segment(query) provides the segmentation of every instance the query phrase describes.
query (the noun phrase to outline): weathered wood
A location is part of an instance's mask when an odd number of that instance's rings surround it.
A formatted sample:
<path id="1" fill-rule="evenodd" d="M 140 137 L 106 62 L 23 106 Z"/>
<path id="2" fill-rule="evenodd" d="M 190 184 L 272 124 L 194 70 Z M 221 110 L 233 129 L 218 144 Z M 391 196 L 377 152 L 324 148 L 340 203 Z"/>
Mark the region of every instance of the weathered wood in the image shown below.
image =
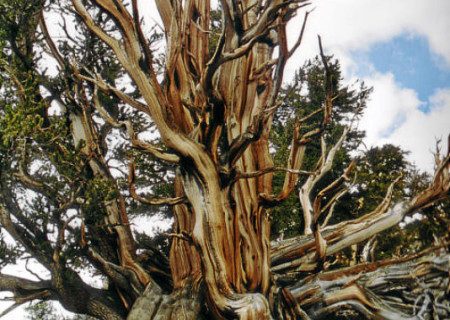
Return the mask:
<path id="1" fill-rule="evenodd" d="M 342 275 L 334 279 L 327 279 L 327 273 L 314 276 L 289 287 L 289 291 L 300 307 L 312 319 L 325 319 L 331 315 L 335 316 L 339 315 L 343 318 L 363 319 L 447 319 L 450 315 L 449 284 L 450 254 L 422 258 L 417 261 L 396 264 L 370 272 L 361 272 L 351 275 Z"/>

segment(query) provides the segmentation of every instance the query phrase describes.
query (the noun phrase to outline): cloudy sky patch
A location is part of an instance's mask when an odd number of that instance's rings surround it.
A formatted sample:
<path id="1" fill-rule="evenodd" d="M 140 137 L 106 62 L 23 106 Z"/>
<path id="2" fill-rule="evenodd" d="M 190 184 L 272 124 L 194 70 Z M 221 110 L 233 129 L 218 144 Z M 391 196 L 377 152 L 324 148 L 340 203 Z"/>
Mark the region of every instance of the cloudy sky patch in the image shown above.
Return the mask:
<path id="1" fill-rule="evenodd" d="M 431 152 L 434 148 L 436 139 L 442 138 L 445 142 L 450 131 L 450 42 L 447 37 L 450 30 L 450 0 L 398 0 L 394 1 L 386 0 L 373 1 L 369 0 L 322 0 L 311 3 L 314 10 L 310 16 L 304 43 L 289 68 L 288 75 L 305 60 L 318 54 L 317 34 L 321 35 L 326 54 L 332 54 L 341 61 L 344 78 L 350 83 L 358 78 L 375 89 L 360 125 L 367 133 L 365 144 L 368 148 L 388 143 L 399 145 L 406 150 L 411 151 L 409 158 L 421 169 L 431 171 L 433 167 L 433 158 Z M 291 24 L 291 34 L 297 29 L 302 16 L 300 14 L 297 22 Z"/>

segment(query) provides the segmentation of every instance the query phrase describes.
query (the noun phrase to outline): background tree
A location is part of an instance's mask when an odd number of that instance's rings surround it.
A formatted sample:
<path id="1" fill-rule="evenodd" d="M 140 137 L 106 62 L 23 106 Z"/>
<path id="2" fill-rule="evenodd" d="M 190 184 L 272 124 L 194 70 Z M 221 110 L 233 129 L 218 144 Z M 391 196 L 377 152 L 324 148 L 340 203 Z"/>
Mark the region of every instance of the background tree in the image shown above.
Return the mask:
<path id="1" fill-rule="evenodd" d="M 57 317 L 55 308 L 52 305 L 45 302 L 42 302 L 37 304 L 31 305 L 27 307 L 28 314 L 27 319 L 32 320 L 56 320 L 59 318 Z"/>
<path id="2" fill-rule="evenodd" d="M 31 320 L 94 320 L 96 319 L 85 315 L 76 315 L 72 317 L 68 316 L 62 316 L 56 309 L 53 305 L 47 302 L 41 302 L 29 306 L 25 309 L 29 312 L 26 319 Z"/>
<path id="3" fill-rule="evenodd" d="M 17 305 L 30 300 L 57 300 L 69 311 L 104 319 L 294 319 L 323 318 L 331 314 L 388 319 L 450 315 L 445 295 L 448 285 L 448 254 L 432 255 L 448 245 L 444 240 L 420 253 L 330 270 L 329 258 L 398 224 L 406 216 L 431 207 L 449 195 L 449 155 L 437 156 L 435 176 L 416 196 L 393 203 L 394 183 L 374 209 L 353 219 L 325 226 L 353 178 L 356 161 L 351 161 L 345 148 L 353 149 L 351 136 L 361 134 L 353 127 L 369 89 L 362 87 L 355 93 L 340 85 L 339 66 L 320 50 L 320 63 L 311 62 L 298 77 L 306 77 L 308 95 L 291 108 L 296 111 L 285 164 L 275 166 L 270 148 L 284 152 L 279 138 L 272 144 L 270 135 L 276 110 L 282 109 L 293 92 L 282 93 L 284 66 L 301 42 L 305 23 L 293 47 L 289 49 L 285 24 L 308 4 L 304 1 L 221 1 L 221 24 L 212 21 L 210 1 L 155 1 L 163 24 L 163 36 L 146 28 L 136 1 L 70 1 L 0 1 L 1 69 L 1 138 L 0 209 L 2 233 L 15 243 L 2 245 L 2 254 L 10 260 L 32 258 L 48 272 L 30 280 L 0 273 L 0 290 L 13 292 Z M 299 183 L 299 212 L 302 222 L 302 236 L 271 242 L 271 214 L 295 189 Z M 154 211 L 147 206 L 171 207 L 174 221 L 169 250 L 165 241 L 152 241 L 146 232 L 133 236 L 132 228 L 133 216 Z M 79 272 L 89 266 L 105 280 L 101 288 L 85 283 Z M 59 35 L 55 36 L 46 25 L 50 14 L 60 17 Z M 274 181 L 274 172 L 284 172 L 283 182 Z M 158 55 L 157 44 L 164 41 L 165 55 Z M 50 60 L 56 67 L 56 73 L 44 69 Z M 148 134 L 154 129 L 159 134 L 156 140 Z M 410 261 L 428 254 L 418 262 Z"/>
<path id="4" fill-rule="evenodd" d="M 287 162 L 295 124 L 300 119 L 314 112 L 317 107 L 325 104 L 327 95 L 325 83 L 326 79 L 326 70 L 319 56 L 314 59 L 306 62 L 297 72 L 295 79 L 294 87 L 288 87 L 281 93 L 284 104 L 275 112 L 271 133 L 271 146 L 275 151 L 273 155 L 275 164 L 281 167 Z M 350 86 L 343 86 L 339 62 L 329 55 L 329 68 L 332 79 L 333 113 L 329 122 L 324 130 L 324 138 L 329 145 L 335 144 L 339 139 L 346 125 L 355 114 L 361 114 L 364 110 L 372 89 L 366 87 L 363 83 Z M 283 203 L 272 209 L 272 238 L 278 237 L 281 229 L 284 236 L 294 236 L 302 233 L 304 228 L 303 220 L 299 212 L 299 196 L 297 192 L 293 192 Z M 332 169 L 320 182 L 315 188 L 319 190 L 338 178 L 345 170 L 351 161 L 351 153 L 355 152 L 365 134 L 354 126 L 347 135 L 347 139 L 337 154 Z M 313 172 L 321 154 L 321 148 L 320 141 L 314 140 L 308 144 L 308 151 L 303 158 L 303 169 Z M 323 120 L 323 115 L 319 113 L 311 117 L 301 130 L 305 133 L 313 128 L 318 128 Z M 277 171 L 274 175 L 274 189 L 282 187 L 284 176 Z M 349 212 L 348 208 L 343 208 L 333 215 L 333 219 L 340 216 L 345 215 L 337 221 L 350 218 L 344 212 Z M 297 186 L 305 182 L 305 177 L 300 177 Z"/>

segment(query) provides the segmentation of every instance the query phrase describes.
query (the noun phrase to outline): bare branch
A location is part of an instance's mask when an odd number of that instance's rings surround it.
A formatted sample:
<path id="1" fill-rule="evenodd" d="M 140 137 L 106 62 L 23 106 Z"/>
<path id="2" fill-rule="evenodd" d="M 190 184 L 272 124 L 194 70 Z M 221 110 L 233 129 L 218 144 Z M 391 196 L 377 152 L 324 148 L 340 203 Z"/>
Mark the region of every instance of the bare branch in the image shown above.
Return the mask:
<path id="1" fill-rule="evenodd" d="M 66 62 L 59 52 L 52 38 L 50 37 L 45 19 L 43 15 L 43 12 L 41 12 L 41 16 L 40 23 L 39 25 L 42 32 L 43 32 L 44 38 L 53 56 L 57 61 L 61 68 L 65 68 Z"/>
<path id="2" fill-rule="evenodd" d="M 59 203 L 59 196 L 57 191 L 45 182 L 33 177 L 27 172 L 25 160 L 26 158 L 26 147 L 24 142 L 24 148 L 22 156 L 23 157 L 19 160 L 18 171 L 13 175 L 18 178 L 21 184 L 25 187 L 36 192 L 46 196 L 49 201 L 53 204 L 57 206 Z"/>
<path id="3" fill-rule="evenodd" d="M 450 193 L 450 154 L 448 154 L 440 161 L 435 173 L 432 184 L 425 190 L 415 197 L 410 201 L 411 210 L 417 210 L 422 209 L 428 207 L 441 200 L 449 197 Z"/>
<path id="4" fill-rule="evenodd" d="M 372 213 L 373 214 L 382 213 L 386 212 L 389 208 L 391 204 L 392 197 L 395 185 L 402 179 L 403 175 L 402 172 L 389 186 L 387 190 L 386 194 L 382 201 Z"/>
<path id="5" fill-rule="evenodd" d="M 150 143 L 137 139 L 134 130 L 130 121 L 126 121 L 122 123 L 126 128 L 132 144 L 134 147 L 139 149 L 145 152 L 153 155 L 159 159 L 169 162 L 174 163 L 179 163 L 180 157 L 172 153 L 169 153 L 160 148 L 156 147 Z"/>
<path id="6" fill-rule="evenodd" d="M 322 37 L 318 36 L 319 45 L 321 58 L 326 72 L 326 81 L 325 86 L 326 94 L 325 111 L 324 116 L 323 125 L 327 124 L 331 118 L 332 110 L 332 99 L 333 101 L 332 92 L 333 94 L 332 85 L 332 74 L 329 66 L 327 57 L 325 56 L 323 51 L 321 38 Z"/>
<path id="7" fill-rule="evenodd" d="M 186 197 L 169 198 L 161 199 L 147 199 L 140 196 L 136 193 L 135 184 L 134 186 L 135 176 L 135 167 L 134 162 L 130 157 L 129 173 L 129 177 L 128 181 L 129 185 L 129 190 L 132 197 L 136 200 L 140 202 L 145 204 L 156 205 L 175 205 L 183 203 L 186 203 L 187 201 Z"/>
<path id="8" fill-rule="evenodd" d="M 229 163 L 230 167 L 233 167 L 240 158 L 251 143 L 259 139 L 262 133 L 262 129 L 264 128 L 263 121 L 260 117 L 255 116 L 251 125 L 247 127 L 247 131 L 232 141 L 230 148 L 225 155 L 226 163 Z"/>
<path id="9" fill-rule="evenodd" d="M 0 194 L 0 221 L 3 228 L 10 234 L 13 239 L 19 243 L 44 266 L 48 268 L 51 264 L 51 259 L 48 255 L 51 253 L 43 249 L 37 247 L 38 242 L 35 236 L 18 224 L 13 222 L 11 216 L 21 218 L 20 210 L 17 206 L 12 204 L 12 199 L 6 199 L 3 197 L 9 193 L 4 190 Z M 42 232 L 37 228 L 33 228 L 32 231 L 39 236 L 42 236 Z M 29 222 L 24 225 L 30 226 Z"/>
<path id="10" fill-rule="evenodd" d="M 446 315 L 450 314 L 450 310 L 445 302 L 446 298 L 443 292 L 448 284 L 449 260 L 449 254 L 432 257 L 428 257 L 415 262 L 407 262 L 425 254 L 421 253 L 396 261 L 380 261 L 378 265 L 372 264 L 350 268 L 348 273 L 329 272 L 305 279 L 302 284 L 289 287 L 289 291 L 302 309 L 306 311 L 312 318 L 325 318 L 329 315 L 333 315 L 345 303 L 346 309 L 356 311 L 352 313 L 366 318 L 395 319 L 421 319 L 423 313 Z M 322 307 L 317 308 L 317 301 L 325 301 Z M 419 308 L 415 307 L 421 299 L 423 303 Z"/>
<path id="11" fill-rule="evenodd" d="M 52 296 L 51 289 L 51 280 L 34 281 L 14 276 L 4 274 L 0 273 L 0 291 L 8 291 L 13 293 L 14 295 L 12 299 L 16 303 L 0 313 L 0 318 L 4 316 L 23 304 L 31 301 L 37 299 L 47 299 Z"/>
<path id="12" fill-rule="evenodd" d="M 103 41 L 113 49 L 117 55 L 123 57 L 125 54 L 120 45 L 119 41 L 110 36 L 102 29 L 96 24 L 80 0 L 71 0 L 77 12 L 92 32 Z"/>
<path id="13" fill-rule="evenodd" d="M 327 203 L 321 210 L 321 214 L 325 213 L 328 209 L 328 213 L 326 216 L 321 226 L 323 228 L 327 226 L 329 221 L 332 216 L 334 212 L 334 209 L 336 205 L 340 198 L 346 194 L 351 189 L 348 187 L 344 187 L 344 188 L 335 194 Z"/>
<path id="14" fill-rule="evenodd" d="M 356 165 L 356 161 L 352 161 L 345 172 L 337 179 L 318 193 L 314 200 L 313 207 L 314 216 L 312 224 L 316 224 L 320 216 L 323 212 L 322 205 L 322 200 L 328 195 L 336 192 L 340 190 L 345 182 L 349 181 L 349 175 L 352 170 Z M 334 197 L 329 201 L 333 201 Z M 327 207 L 330 205 L 328 204 L 325 206 Z"/>
<path id="15" fill-rule="evenodd" d="M 87 251 L 90 258 L 97 262 L 97 263 L 101 268 L 100 270 L 107 276 L 116 283 L 118 287 L 128 293 L 137 297 L 142 293 L 144 289 L 138 278 L 136 276 L 134 272 L 128 269 L 114 264 L 106 260 L 92 248 L 88 246 Z M 123 299 L 123 303 L 127 304 L 127 301 Z"/>
<path id="16" fill-rule="evenodd" d="M 236 172 L 235 180 L 242 179 L 246 179 L 258 177 L 262 175 L 263 175 L 274 172 L 286 172 L 299 175 L 310 175 L 315 173 L 313 172 L 302 170 L 296 170 L 287 168 L 277 167 L 270 167 L 258 171 L 252 172 Z"/>
<path id="17" fill-rule="evenodd" d="M 146 63 L 146 67 L 149 70 L 153 69 L 152 68 L 152 54 L 150 49 L 148 45 L 143 31 L 141 26 L 140 15 L 138 8 L 137 1 L 138 0 L 132 0 L 132 4 L 134 27 L 135 27 L 141 49 L 142 49 L 144 57 L 145 57 L 144 62 L 145 65 Z"/>
<path id="18" fill-rule="evenodd" d="M 101 75 L 96 74 L 96 79 L 82 75 L 83 74 L 77 74 L 78 78 L 89 82 L 93 84 L 106 94 L 112 94 L 114 95 L 128 105 L 139 111 L 149 115 L 149 111 L 148 106 L 134 99 L 124 92 L 111 85 L 107 84 L 100 76 Z"/>
<path id="19" fill-rule="evenodd" d="M 133 146 L 145 152 L 153 155 L 159 159 L 170 162 L 175 163 L 179 162 L 179 157 L 175 155 L 166 152 L 160 148 L 156 147 L 150 143 L 137 139 L 131 121 L 126 121 L 118 122 L 113 119 L 102 107 L 99 102 L 98 97 L 97 86 L 94 91 L 93 99 L 94 105 L 97 110 L 105 121 L 115 128 L 125 127 L 127 131 L 129 137 Z"/>
<path id="20" fill-rule="evenodd" d="M 306 12 L 305 15 L 300 33 L 296 42 L 289 52 L 289 57 L 293 57 L 292 56 L 296 51 L 302 42 L 303 37 L 305 29 L 306 29 L 306 25 L 309 14 L 313 11 L 312 10 Z"/>
<path id="21" fill-rule="evenodd" d="M 313 222 L 318 220 L 312 217 L 320 215 L 320 208 L 319 204 L 322 197 L 329 191 L 325 190 L 315 203 L 314 206 L 311 202 L 311 193 L 318 182 L 331 170 L 334 159 L 337 152 L 342 146 L 346 138 L 350 128 L 346 127 L 344 130 L 340 138 L 332 148 L 327 153 L 326 150 L 325 139 L 321 137 L 322 145 L 322 157 L 318 160 L 317 167 L 317 174 L 310 176 L 300 189 L 299 196 L 302 207 L 303 215 L 305 223 L 305 227 L 304 234 L 312 233 Z M 330 186 L 330 191 L 348 178 L 349 170 L 347 170 L 345 174 L 331 185 Z M 354 167 L 354 162 L 349 167 L 350 170 Z"/>

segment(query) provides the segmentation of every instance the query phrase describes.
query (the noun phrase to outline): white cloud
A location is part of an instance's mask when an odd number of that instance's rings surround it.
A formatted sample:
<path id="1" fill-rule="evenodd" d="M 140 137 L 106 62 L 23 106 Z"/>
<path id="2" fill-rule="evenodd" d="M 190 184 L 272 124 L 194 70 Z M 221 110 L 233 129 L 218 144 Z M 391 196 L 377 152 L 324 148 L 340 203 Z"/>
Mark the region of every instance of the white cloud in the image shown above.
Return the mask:
<path id="1" fill-rule="evenodd" d="M 373 86 L 375 89 L 368 104 L 368 106 L 360 123 L 360 128 L 366 131 L 367 136 L 365 142 L 368 147 L 379 145 L 381 141 L 394 131 L 396 127 L 404 121 L 407 114 L 417 109 L 421 104 L 416 92 L 410 89 L 404 88 L 394 81 L 394 77 L 391 73 L 383 74 L 376 73 L 373 77 L 364 79 L 368 86 Z"/>
<path id="2" fill-rule="evenodd" d="M 417 109 L 412 109 L 405 114 L 406 118 L 403 124 L 396 129 L 389 137 L 380 141 L 380 144 L 389 143 L 400 145 L 405 149 L 411 151 L 410 158 L 416 163 L 419 168 L 432 172 L 434 163 L 432 154 L 437 139 L 442 139 L 442 147 L 445 152 L 447 149 L 447 137 L 450 133 L 450 88 L 436 90 L 438 91 L 429 99 L 430 110 L 427 114 Z"/>
<path id="3" fill-rule="evenodd" d="M 432 0 L 428 1 L 418 0 L 322 0 L 313 2 L 311 8 L 315 7 L 314 12 L 310 15 L 304 41 L 299 51 L 294 57 L 294 62 L 289 65 L 287 77 L 306 59 L 318 55 L 317 34 L 321 35 L 325 52 L 334 54 L 341 62 L 344 79 L 354 79 L 356 71 L 364 69 L 370 76 L 363 78 L 367 85 L 375 88 L 360 125 L 367 133 L 366 146 L 379 146 L 385 143 L 400 145 L 403 149 L 411 151 L 410 159 L 417 164 L 419 168 L 432 172 L 433 160 L 431 153 L 435 145 L 435 138 L 442 138 L 445 142 L 450 130 L 450 89 L 439 89 L 429 100 L 430 111 L 426 114 L 418 109 L 425 103 L 418 99 L 418 93 L 409 88 L 402 87 L 391 73 L 382 74 L 376 71 L 364 55 L 355 56 L 353 51 L 369 51 L 373 45 L 403 35 L 421 36 L 427 39 L 431 53 L 438 57 L 437 61 L 441 63 L 441 67 L 450 70 L 450 43 L 447 39 L 450 28 L 450 0 Z M 302 16 L 300 13 L 298 19 L 288 27 L 290 36 L 298 31 Z"/>
<path id="4" fill-rule="evenodd" d="M 394 77 L 391 73 L 383 74 L 377 73 L 372 77 L 364 79 L 368 85 L 375 88 L 363 117 L 360 122 L 360 128 L 366 130 L 366 136 L 365 143 L 368 148 L 389 143 L 400 146 L 406 151 L 410 151 L 409 159 L 417 165 L 419 169 L 432 172 L 434 163 L 432 152 L 434 151 L 436 139 L 443 139 L 442 147 L 446 148 L 447 136 L 450 132 L 450 88 L 439 89 L 429 99 L 428 103 L 430 111 L 426 113 L 418 108 L 425 103 L 418 99 L 417 92 L 411 89 L 403 87 L 395 81 Z"/>
<path id="5" fill-rule="evenodd" d="M 317 52 L 317 45 L 316 34 L 320 34 L 323 39 L 324 46 L 333 52 L 367 49 L 374 43 L 388 40 L 396 36 L 406 33 L 421 35 L 428 39 L 432 52 L 443 56 L 448 66 L 450 67 L 450 43 L 447 39 L 450 28 L 450 0 L 432 0 L 428 1 L 418 0 L 380 0 L 376 1 L 370 0 L 321 0 L 313 2 L 315 9 L 310 16 L 308 27 L 309 31 L 305 39 L 305 47 L 312 46 L 313 50 L 304 47 L 305 52 L 312 51 Z"/>

